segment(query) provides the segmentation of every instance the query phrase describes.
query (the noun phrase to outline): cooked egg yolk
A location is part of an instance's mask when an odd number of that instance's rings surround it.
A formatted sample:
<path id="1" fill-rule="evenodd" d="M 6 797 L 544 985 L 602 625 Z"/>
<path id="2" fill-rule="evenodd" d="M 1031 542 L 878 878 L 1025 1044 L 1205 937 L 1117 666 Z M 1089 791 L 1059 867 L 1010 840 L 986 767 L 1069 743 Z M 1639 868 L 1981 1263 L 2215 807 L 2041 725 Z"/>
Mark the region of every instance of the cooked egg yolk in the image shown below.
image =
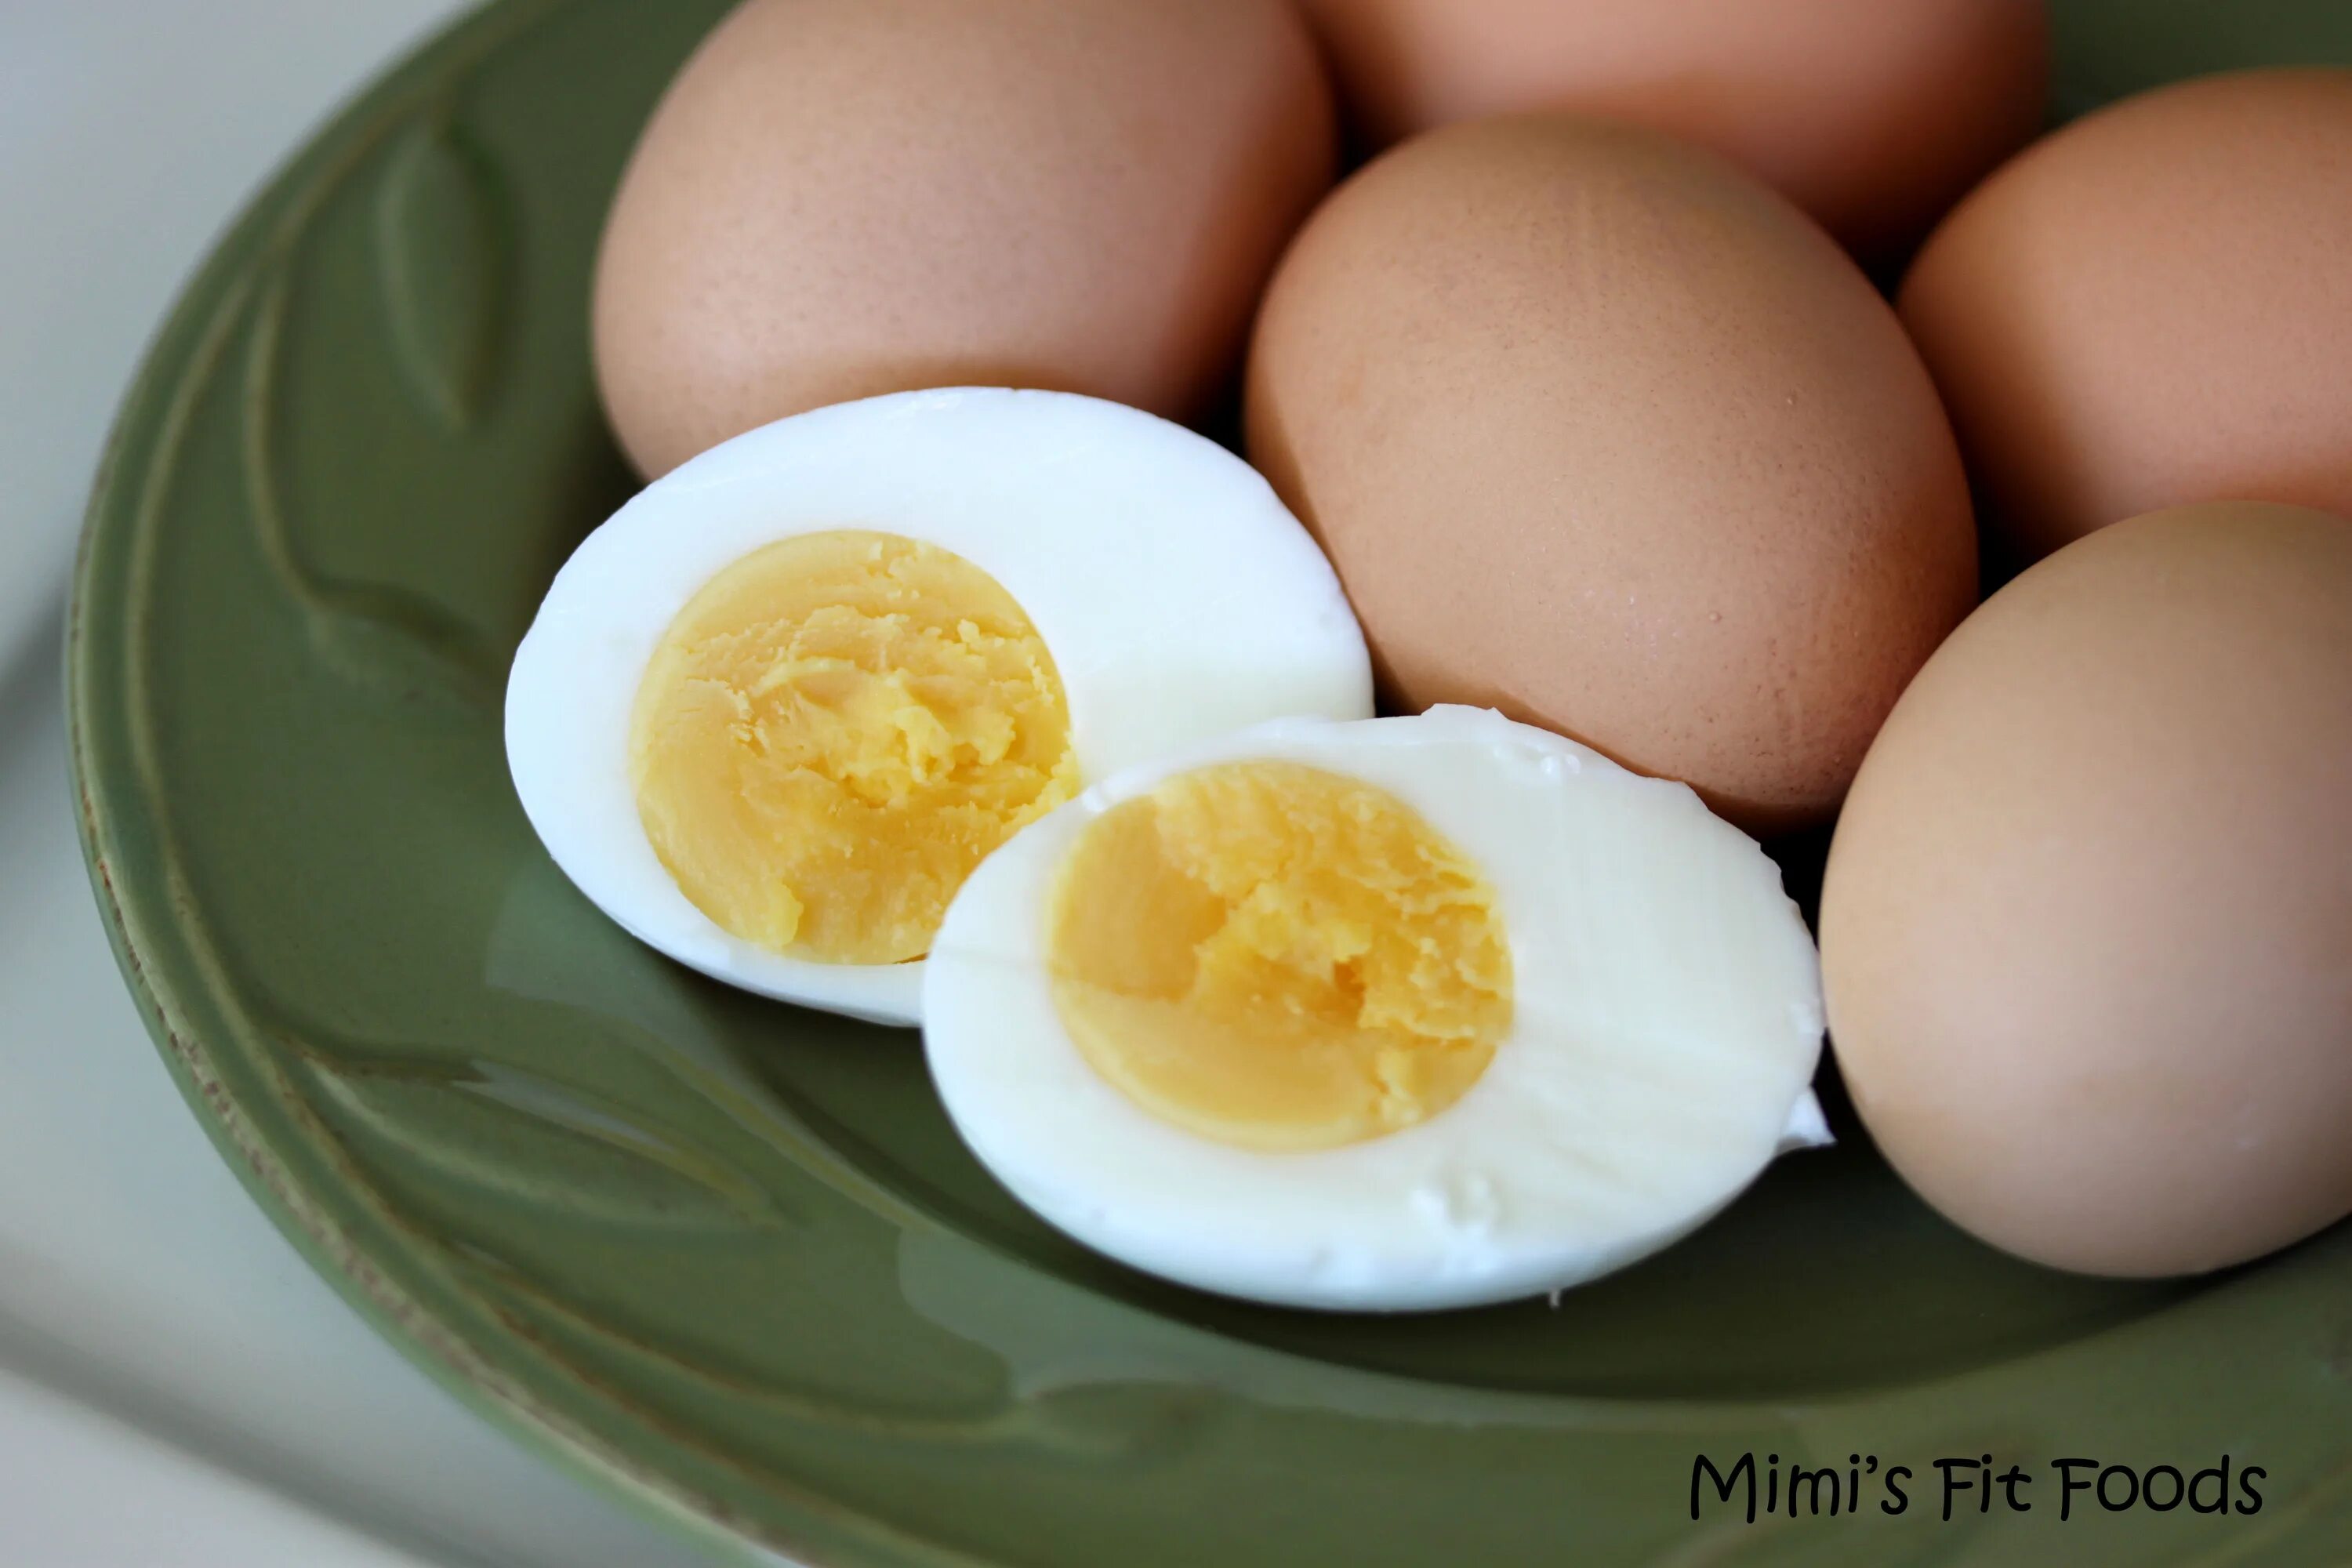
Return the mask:
<path id="1" fill-rule="evenodd" d="M 1048 912 L 1048 962 L 1057 1011 L 1081 1053 L 1105 1079 L 1160 1119 L 1223 1142 L 1271 1151 L 1325 1149 L 1399 1131 L 1444 1111 L 1481 1076 L 1513 1020 L 1511 962 L 1495 893 L 1475 864 L 1402 801 L 1375 786 L 1301 764 L 1247 761 L 1182 773 L 1109 810 L 1087 827 L 1064 863 Z"/>
<path id="2" fill-rule="evenodd" d="M 1063 687 L 1049 652 L 1018 604 L 987 574 L 952 552 L 889 533 L 842 530 L 781 540 L 737 561 L 703 587 L 668 626 L 638 689 L 632 719 L 631 771 L 640 818 L 655 850 L 688 898 L 722 929 L 765 948 L 824 963 L 885 964 L 923 955 L 954 892 L 981 860 L 1023 826 L 1071 796 L 1079 786 Z"/>

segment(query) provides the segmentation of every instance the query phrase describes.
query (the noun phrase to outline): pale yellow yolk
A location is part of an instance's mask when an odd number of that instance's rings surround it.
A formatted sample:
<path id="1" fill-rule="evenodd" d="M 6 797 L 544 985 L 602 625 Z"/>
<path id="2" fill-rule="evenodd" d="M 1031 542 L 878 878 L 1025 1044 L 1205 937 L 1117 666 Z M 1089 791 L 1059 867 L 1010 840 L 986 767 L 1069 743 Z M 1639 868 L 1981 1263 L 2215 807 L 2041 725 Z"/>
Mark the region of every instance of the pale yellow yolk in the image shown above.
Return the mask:
<path id="1" fill-rule="evenodd" d="M 1404 1128 L 1444 1110 L 1483 1074 L 1513 1019 L 1511 961 L 1494 892 L 1475 864 L 1396 796 L 1360 782 L 1296 763 L 1249 761 L 1180 774 L 1089 824 L 1066 858 L 1052 900 L 1047 936 L 1053 991 L 1061 1019 L 1085 1058 L 1108 1081 L 1158 1117 L 1213 1140 L 1265 1150 L 1304 1150 L 1340 1145 Z"/>
<path id="2" fill-rule="evenodd" d="M 675 618 L 648 665 L 634 704 L 631 776 L 644 831 L 687 898 L 724 930 L 769 950 L 822 962 L 885 964 L 923 955 L 953 894 L 979 862 L 1020 827 L 1071 796 L 1078 786 L 1065 696 L 1053 659 L 1019 605 L 988 574 L 950 552 L 888 533 L 843 530 L 782 540 L 739 560 L 709 583 Z"/>

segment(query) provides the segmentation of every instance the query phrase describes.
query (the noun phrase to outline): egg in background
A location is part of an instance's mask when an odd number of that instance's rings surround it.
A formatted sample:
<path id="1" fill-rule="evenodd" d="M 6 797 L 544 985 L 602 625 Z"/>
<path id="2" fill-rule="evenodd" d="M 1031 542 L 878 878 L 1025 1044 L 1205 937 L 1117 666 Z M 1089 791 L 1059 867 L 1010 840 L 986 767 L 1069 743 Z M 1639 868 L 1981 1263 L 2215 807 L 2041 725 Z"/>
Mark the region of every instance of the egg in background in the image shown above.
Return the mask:
<path id="1" fill-rule="evenodd" d="M 1903 282 L 1898 306 L 1949 407 L 2000 555 L 2022 565 L 2104 525 L 2151 510 L 2206 500 L 2263 500 L 2352 512 L 2352 69 L 2263 69 L 2195 79 L 2140 94 L 2084 117 L 2029 149 L 1990 177 L 1936 230 Z"/>
<path id="2" fill-rule="evenodd" d="M 1506 113 L 1560 110 L 1639 123 L 1712 147 L 1783 192 L 1853 247 L 1874 258 L 1899 251 L 2042 124 L 2048 71 L 2050 21 L 2042 0 L 1307 0 L 1360 132 L 1376 150 L 1440 124 Z"/>
<path id="3" fill-rule="evenodd" d="M 639 939 L 707 974 L 762 994 L 891 1024 L 917 1021 L 923 950 L 961 878 L 1004 837 L 1097 779 L 1212 736 L 1282 714 L 1370 715 L 1370 682 L 1363 641 L 1327 562 L 1259 476 L 1215 444 L 1143 412 L 1070 394 L 963 388 L 884 396 L 784 419 L 729 441 L 656 480 L 587 539 L 558 574 L 515 658 L 505 704 L 507 754 L 520 802 L 554 860 L 591 900 Z"/>
<path id="4" fill-rule="evenodd" d="M 1633 774 L 1577 742 L 1480 710 L 1443 706 L 1421 716 L 1360 721 L 1285 720 L 1202 744 L 1101 783 L 1021 833 L 980 867 L 951 905 L 927 966 L 923 1011 L 927 1059 L 947 1110 L 975 1155 L 1024 1203 L 1078 1240 L 1126 1263 L 1198 1288 L 1281 1304 L 1333 1309 L 1423 1310 L 1472 1305 L 1572 1286 L 1664 1247 L 1723 1207 L 1782 1149 L 1828 1139 L 1809 1088 L 1822 1030 L 1814 946 L 1770 859 L 1681 785 Z"/>
<path id="5" fill-rule="evenodd" d="M 1258 292 L 1284 242 L 1332 178 L 1336 142 L 1330 95 L 1311 37 L 1286 0 L 746 0 L 697 50 L 667 92 L 629 159 L 596 260 L 593 328 L 597 384 L 622 444 L 641 472 L 656 476 L 722 438 L 807 408 L 891 392 L 958 384 L 1041 387 L 1099 395 L 1181 420 L 1200 414 L 1223 390 L 1238 360 Z"/>
<path id="6" fill-rule="evenodd" d="M 1682 780 L 1743 827 L 1771 832 L 1825 820 L 1906 679 L 1976 600 L 1976 544 L 1966 478 L 1936 392 L 1891 310 L 1852 261 L 1790 203 L 1714 155 L 1643 129 L 1541 114 L 1446 127 L 1394 149 L 1355 175 L 1316 213 L 1279 268 L 1255 328 L 1246 393 L 1247 451 L 1328 552 L 1362 621 L 1387 697 L 1399 709 L 1469 702 L 1568 733 L 1637 770 Z"/>
<path id="7" fill-rule="evenodd" d="M 1855 1109 L 1892 1164 L 1929 1203 L 1978 1237 L 2038 1262 L 2096 1274 L 2150 1276 L 2210 1271 L 2287 1245 L 2352 1212 L 2352 521 L 2302 509 L 2239 501 L 2176 509 L 2118 523 L 2058 551 L 1993 595 L 1926 665 L 1874 745 L 1836 828 L 1821 902 L 1821 942 L 1832 1046 Z"/>

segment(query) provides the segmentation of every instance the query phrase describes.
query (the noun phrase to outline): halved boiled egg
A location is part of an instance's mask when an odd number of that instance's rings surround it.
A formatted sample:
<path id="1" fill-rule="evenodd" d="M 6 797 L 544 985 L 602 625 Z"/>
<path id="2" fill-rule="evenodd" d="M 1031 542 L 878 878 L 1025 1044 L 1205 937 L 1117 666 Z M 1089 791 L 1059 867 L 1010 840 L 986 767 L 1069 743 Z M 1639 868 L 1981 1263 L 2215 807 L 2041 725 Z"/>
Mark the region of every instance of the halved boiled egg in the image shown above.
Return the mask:
<path id="1" fill-rule="evenodd" d="M 1215 444 L 1151 416 L 1099 400 L 1048 392 L 968 389 L 889 395 L 795 416 L 732 439 L 656 479 L 587 539 L 557 575 L 514 659 L 505 706 L 509 764 L 524 811 L 558 865 L 604 911 L 643 941 L 706 973 L 762 994 L 887 1023 L 917 1020 L 923 956 L 956 889 L 998 845 L 1101 777 L 1237 727 L 1291 712 L 1356 718 L 1372 710 L 1367 650 L 1329 565 L 1262 479 Z"/>
<path id="2" fill-rule="evenodd" d="M 1416 718 L 1281 721 L 1227 736 L 1101 782 L 1020 833 L 964 883 L 932 945 L 923 999 L 927 1058 L 948 1111 L 977 1157 L 1042 1217 L 1114 1258 L 1196 1287 L 1276 1303 L 1325 1308 L 1428 1309 L 1469 1305 L 1564 1288 L 1623 1265 L 1681 1237 L 1732 1200 L 1783 1147 L 1827 1140 L 1811 1089 L 1823 1017 L 1814 945 L 1771 860 L 1681 784 L 1634 774 L 1578 743 L 1480 710 L 1444 706 Z"/>

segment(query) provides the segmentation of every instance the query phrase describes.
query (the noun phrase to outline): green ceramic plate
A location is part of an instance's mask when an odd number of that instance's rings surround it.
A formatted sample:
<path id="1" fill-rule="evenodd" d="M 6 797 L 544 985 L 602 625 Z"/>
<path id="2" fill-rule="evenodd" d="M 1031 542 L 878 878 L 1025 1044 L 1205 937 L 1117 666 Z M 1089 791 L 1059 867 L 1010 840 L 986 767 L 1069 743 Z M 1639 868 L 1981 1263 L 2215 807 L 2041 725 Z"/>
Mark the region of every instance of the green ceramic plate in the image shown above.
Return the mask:
<path id="1" fill-rule="evenodd" d="M 172 1069 L 226 1157 L 315 1265 L 404 1349 L 491 1418 L 724 1547 L 762 1542 L 822 1564 L 1257 1564 L 2336 1563 L 2352 1544 L 2352 1226 L 2249 1271 L 2185 1288 L 2105 1284 L 2042 1273 L 1970 1244 L 1914 1202 L 1862 1142 L 1785 1162 L 1722 1220 L 1652 1263 L 1550 1304 L 1399 1321 L 1316 1317 L 1205 1300 L 1103 1264 L 1034 1223 L 966 1157 L 929 1092 L 913 1038 L 764 1004 L 703 982 L 635 945 L 573 893 L 531 838 L 503 770 L 498 710 L 506 660 L 559 560 L 630 488 L 593 405 L 583 337 L 588 267 L 601 213 L 635 127 L 719 0 L 507 0 L 398 68 L 299 156 L 234 228 L 172 316 L 126 408 L 92 508 L 71 628 L 72 710 L 87 848 L 121 963 Z M 2352 54 L 2352 11 L 2332 1 L 2074 0 L 2063 5 L 2064 107 L 2202 66 Z M 2063 1523 L 2053 1459 L 2200 1468 L 2262 1468 L 2258 1512 L 2103 1512 L 2078 1491 Z M 1859 1462 L 1864 1507 L 1821 1518 L 1689 1505 L 1696 1456 L 1727 1469 L 1751 1450 L 1761 1471 Z M 1937 1458 L 1989 1455 L 2033 1473 L 2031 1513 L 1940 1511 Z M 1883 1512 L 1893 1465 L 1910 1467 L 1906 1513 Z"/>

